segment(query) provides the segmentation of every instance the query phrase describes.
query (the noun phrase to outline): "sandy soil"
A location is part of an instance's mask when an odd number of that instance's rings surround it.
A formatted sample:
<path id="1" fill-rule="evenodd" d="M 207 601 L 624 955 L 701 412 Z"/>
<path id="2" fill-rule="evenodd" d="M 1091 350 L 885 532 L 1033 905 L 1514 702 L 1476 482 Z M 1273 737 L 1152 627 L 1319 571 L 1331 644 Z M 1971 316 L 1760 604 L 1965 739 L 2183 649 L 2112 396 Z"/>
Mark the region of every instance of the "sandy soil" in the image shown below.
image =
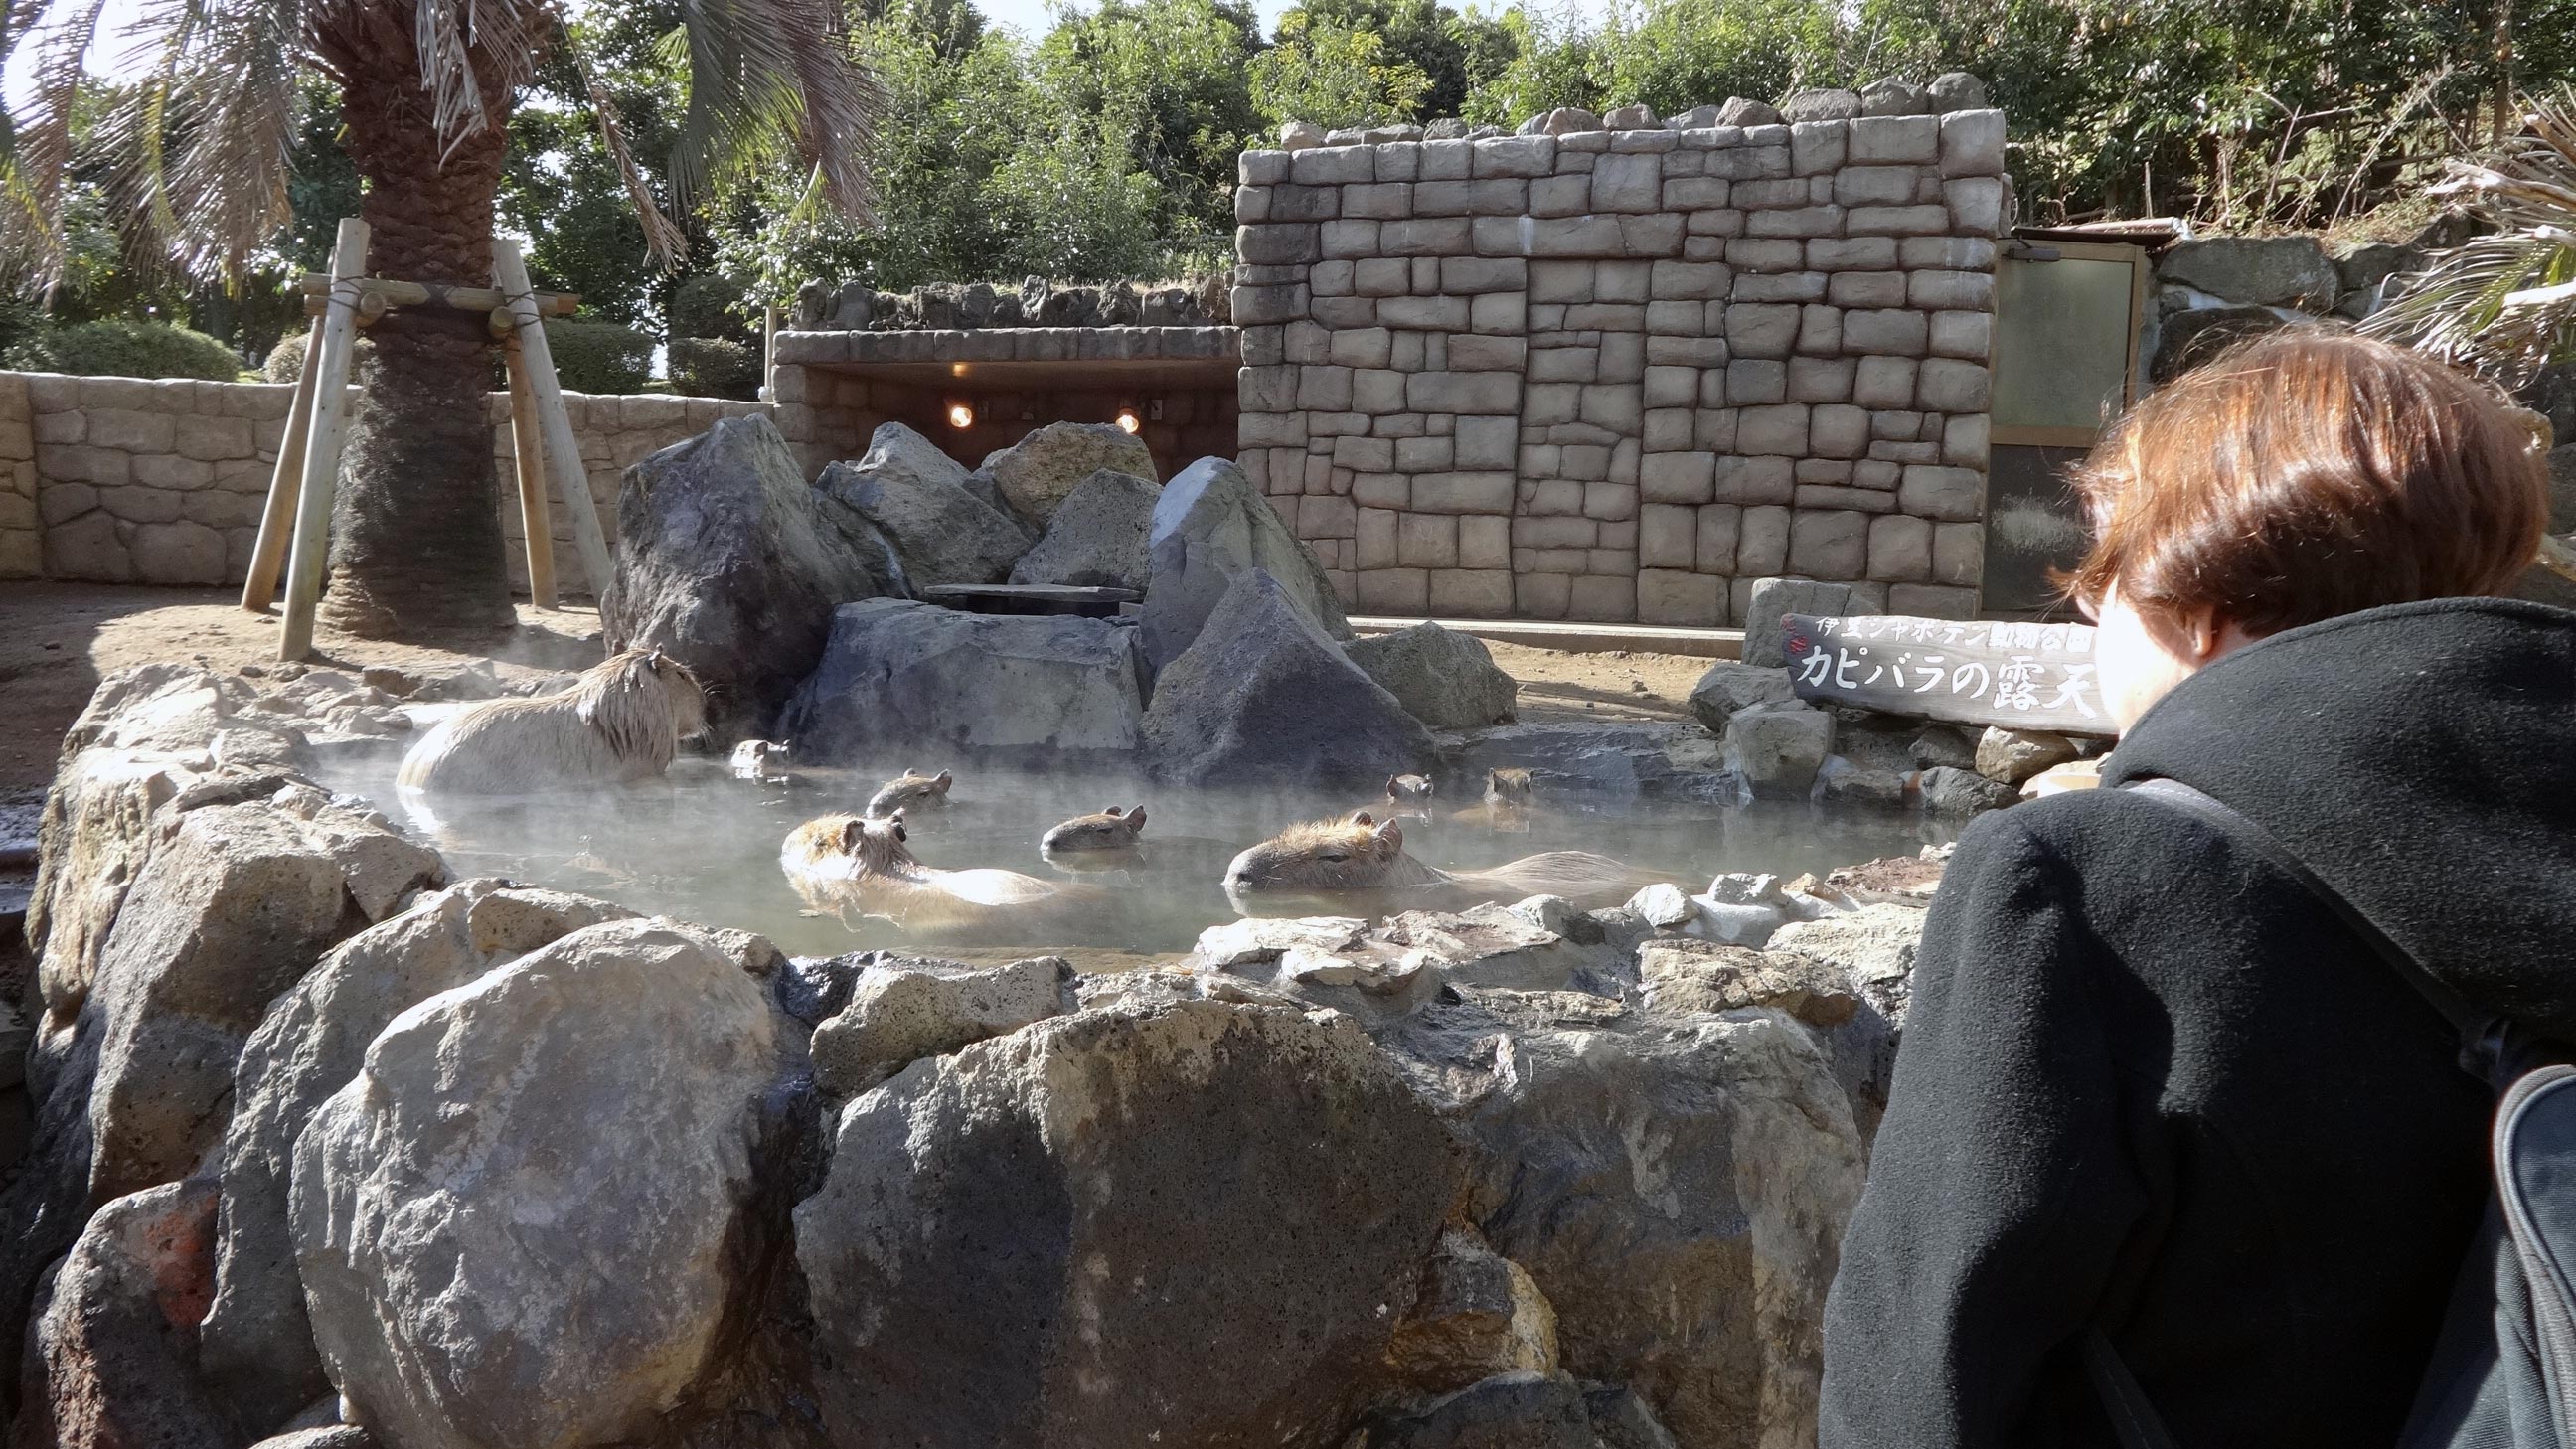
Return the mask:
<path id="1" fill-rule="evenodd" d="M 1520 682 L 1519 715 L 1525 721 L 1581 719 L 1688 719 L 1687 694 L 1714 661 L 1704 658 L 1634 651 L 1587 653 L 1566 652 L 1489 641 L 1495 662 Z"/>
<path id="2" fill-rule="evenodd" d="M 0 584 L 0 804 L 30 789 L 40 791 L 51 777 L 61 737 L 104 675 L 135 665 L 155 661 L 192 661 L 219 671 L 273 666 L 280 616 L 244 613 L 231 590 L 170 589 L 58 583 Z M 423 678 L 463 668 L 493 652 L 496 672 L 506 680 L 584 667 L 598 658 L 598 620 L 589 609 L 538 611 L 522 605 L 520 631 L 507 641 L 486 641 L 479 649 L 445 649 L 359 640 L 325 630 L 317 639 L 315 666 L 357 669 L 386 665 Z"/>

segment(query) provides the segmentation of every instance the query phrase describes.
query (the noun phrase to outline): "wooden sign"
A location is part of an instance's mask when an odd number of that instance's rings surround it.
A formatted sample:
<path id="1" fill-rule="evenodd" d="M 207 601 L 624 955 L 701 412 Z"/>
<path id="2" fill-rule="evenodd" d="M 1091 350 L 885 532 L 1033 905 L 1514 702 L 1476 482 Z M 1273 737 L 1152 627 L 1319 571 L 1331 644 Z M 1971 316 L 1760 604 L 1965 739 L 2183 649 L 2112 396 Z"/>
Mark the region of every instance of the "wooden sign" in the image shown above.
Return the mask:
<path id="1" fill-rule="evenodd" d="M 1822 617 L 1792 614 L 1783 619 L 1787 668 L 1798 698 L 1956 723 L 2108 736 L 2117 733 L 2102 702 L 2094 655 L 2094 630 L 2087 625 L 1943 620 L 1898 616 Z"/>

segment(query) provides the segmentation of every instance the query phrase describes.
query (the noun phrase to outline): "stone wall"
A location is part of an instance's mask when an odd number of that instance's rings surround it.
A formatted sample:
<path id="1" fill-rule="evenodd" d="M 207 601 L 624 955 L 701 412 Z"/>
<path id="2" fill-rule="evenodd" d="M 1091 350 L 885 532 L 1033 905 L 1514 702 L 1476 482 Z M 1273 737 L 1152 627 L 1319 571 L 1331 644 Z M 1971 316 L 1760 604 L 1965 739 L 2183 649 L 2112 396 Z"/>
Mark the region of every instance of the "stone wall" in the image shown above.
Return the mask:
<path id="1" fill-rule="evenodd" d="M 1242 332 L 1240 460 L 1366 611 L 1718 625 L 1739 619 L 1753 578 L 1783 573 L 1860 583 L 1858 606 L 1934 615 L 1972 613 L 1981 571 L 1995 247 L 2006 213 L 2002 114 L 1984 109 L 1772 125 L 1610 130 L 1250 152 L 1241 159 L 1235 320 Z"/>
<path id="2" fill-rule="evenodd" d="M 0 457 L 9 467 L 0 495 L 0 575 L 175 585 L 235 585 L 244 578 L 294 391 L 289 385 L 0 373 Z M 618 485 L 623 468 L 646 454 L 699 432 L 722 416 L 764 410 L 765 404 L 647 395 L 620 397 L 566 394 L 565 402 L 604 523 L 613 539 Z M 491 396 L 498 481 L 514 585 L 525 586 L 505 393 Z M 569 592 L 587 592 L 565 513 L 549 492 L 558 576 Z"/>

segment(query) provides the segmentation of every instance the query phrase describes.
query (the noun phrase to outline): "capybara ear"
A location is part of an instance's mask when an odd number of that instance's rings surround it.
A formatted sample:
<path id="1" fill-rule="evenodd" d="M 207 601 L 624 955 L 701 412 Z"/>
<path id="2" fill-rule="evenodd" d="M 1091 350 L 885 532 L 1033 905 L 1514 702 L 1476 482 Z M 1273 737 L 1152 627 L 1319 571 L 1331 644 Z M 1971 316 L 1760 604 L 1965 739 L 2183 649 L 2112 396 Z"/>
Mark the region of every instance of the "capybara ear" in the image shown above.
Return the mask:
<path id="1" fill-rule="evenodd" d="M 1374 828 L 1373 841 L 1381 859 L 1392 861 L 1401 850 L 1403 843 L 1403 833 L 1396 819 L 1391 818 Z"/>
<path id="2" fill-rule="evenodd" d="M 935 778 L 933 782 L 937 789 L 943 794 L 948 791 L 953 782 L 952 776 L 950 771 L 943 769 Z"/>
<path id="3" fill-rule="evenodd" d="M 1132 827 L 1141 828 L 1146 818 L 1145 808 L 1141 804 L 1130 809 L 1124 818 L 1126 823 Z"/>
<path id="4" fill-rule="evenodd" d="M 1120 807 L 1113 806 L 1109 807 L 1105 807 L 1100 813 L 1113 818 L 1117 818 L 1122 815 L 1122 811 Z"/>
<path id="5" fill-rule="evenodd" d="M 1372 815 L 1364 810 L 1354 812 L 1348 819 L 1346 823 L 1359 826 L 1370 826 L 1375 823 Z"/>
<path id="6" fill-rule="evenodd" d="M 1487 775 L 1487 782 L 1488 788 L 1499 788 L 1503 780 L 1502 772 L 1497 769 L 1489 769 Z"/>
<path id="7" fill-rule="evenodd" d="M 908 841 L 908 832 L 903 819 L 903 810 L 897 809 L 890 818 L 890 826 L 893 834 L 898 841 Z"/>
<path id="8" fill-rule="evenodd" d="M 840 833 L 840 844 L 843 851 L 856 853 L 865 834 L 865 822 L 857 817 L 852 817 L 844 823 Z"/>
<path id="9" fill-rule="evenodd" d="M 1385 792 L 1391 797 L 1397 796 L 1399 792 L 1399 785 L 1400 777 L 1396 775 L 1391 775 L 1386 779 Z"/>

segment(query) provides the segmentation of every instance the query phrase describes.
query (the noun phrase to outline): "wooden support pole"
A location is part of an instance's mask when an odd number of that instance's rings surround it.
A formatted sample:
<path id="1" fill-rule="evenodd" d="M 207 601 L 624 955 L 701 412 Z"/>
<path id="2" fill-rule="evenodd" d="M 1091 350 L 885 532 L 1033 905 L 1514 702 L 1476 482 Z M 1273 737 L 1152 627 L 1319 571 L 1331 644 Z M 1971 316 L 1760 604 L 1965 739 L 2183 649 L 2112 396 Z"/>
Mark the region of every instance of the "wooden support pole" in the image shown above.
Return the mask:
<path id="1" fill-rule="evenodd" d="M 385 306 L 441 306 L 484 313 L 503 309 L 508 304 L 501 289 L 460 286 L 440 286 L 389 279 L 364 278 L 361 291 L 382 297 L 379 309 Z M 535 301 L 540 315 L 571 316 L 578 310 L 579 294 L 535 293 Z M 312 297 L 321 297 L 333 290 L 330 277 L 319 274 L 305 274 L 298 283 L 300 290 Z"/>
<path id="2" fill-rule="evenodd" d="M 319 319 L 309 328 L 304 358 L 275 465 L 240 606 L 253 613 L 266 613 L 274 603 L 300 494 L 323 324 Z"/>
<path id="3" fill-rule="evenodd" d="M 309 653 L 326 560 L 337 472 L 347 418 L 347 390 L 357 313 L 355 287 L 335 288 L 320 331 L 318 355 L 307 357 L 305 372 L 314 389 L 289 568 L 284 621 L 277 654 L 281 661 L 299 661 Z M 369 228 L 362 219 L 346 218 L 340 220 L 333 257 L 333 276 L 353 282 L 365 275 Z"/>
<path id="4" fill-rule="evenodd" d="M 546 495 L 544 447 L 536 397 L 521 348 L 514 336 L 505 349 L 511 402 L 511 432 L 515 474 L 523 526 L 530 597 L 537 609 L 553 609 L 558 603 L 553 562 L 550 515 Z"/>
<path id="5" fill-rule="evenodd" d="M 536 401 L 544 445 L 542 450 L 547 471 L 570 515 L 585 578 L 594 600 L 601 598 L 613 576 L 612 561 L 541 324 L 538 306 L 516 241 L 498 237 L 493 241 L 494 277 L 517 322 L 521 360 Z"/>

